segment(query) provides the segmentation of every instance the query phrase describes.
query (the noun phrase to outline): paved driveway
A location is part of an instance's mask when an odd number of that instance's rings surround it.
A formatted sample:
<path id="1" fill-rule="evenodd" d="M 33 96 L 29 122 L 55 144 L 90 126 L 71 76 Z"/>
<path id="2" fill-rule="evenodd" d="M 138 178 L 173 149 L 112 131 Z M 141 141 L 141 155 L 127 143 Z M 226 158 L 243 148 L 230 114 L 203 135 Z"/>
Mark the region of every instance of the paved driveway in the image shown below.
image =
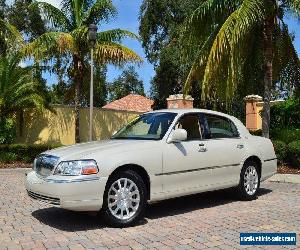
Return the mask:
<path id="1" fill-rule="evenodd" d="M 204 248 L 219 249 L 239 249 L 239 232 L 296 232 L 298 236 L 298 246 L 299 248 L 300 222 L 300 184 L 273 183 L 268 182 L 263 184 L 260 194 L 257 200 L 249 202 L 243 202 L 232 200 L 232 192 L 228 190 L 213 192 L 166 201 L 149 206 L 146 218 L 141 224 L 135 227 L 123 229 L 109 228 L 104 225 L 98 217 L 90 214 L 71 212 L 43 205 L 28 198 L 24 188 L 24 170 L 0 170 L 0 249 L 42 249 L 47 248 L 56 249 L 60 248 L 67 249 L 105 249 L 109 248 L 120 249 L 141 249 L 145 248 L 168 249 L 200 249 Z"/>

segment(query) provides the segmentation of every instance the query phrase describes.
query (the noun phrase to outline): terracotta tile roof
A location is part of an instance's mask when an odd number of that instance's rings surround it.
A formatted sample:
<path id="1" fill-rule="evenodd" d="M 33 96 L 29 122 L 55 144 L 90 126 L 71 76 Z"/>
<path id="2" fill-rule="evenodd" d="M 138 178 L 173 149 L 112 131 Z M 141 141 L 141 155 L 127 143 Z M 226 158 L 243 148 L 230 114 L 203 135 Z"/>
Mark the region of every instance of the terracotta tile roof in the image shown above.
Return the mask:
<path id="1" fill-rule="evenodd" d="M 141 112 L 141 113 L 145 112 L 152 111 L 151 105 L 152 106 L 154 102 L 154 101 L 145 97 L 140 95 L 131 94 L 129 95 L 124 97 L 120 99 L 107 104 L 101 108 L 119 110 L 130 111 Z"/>

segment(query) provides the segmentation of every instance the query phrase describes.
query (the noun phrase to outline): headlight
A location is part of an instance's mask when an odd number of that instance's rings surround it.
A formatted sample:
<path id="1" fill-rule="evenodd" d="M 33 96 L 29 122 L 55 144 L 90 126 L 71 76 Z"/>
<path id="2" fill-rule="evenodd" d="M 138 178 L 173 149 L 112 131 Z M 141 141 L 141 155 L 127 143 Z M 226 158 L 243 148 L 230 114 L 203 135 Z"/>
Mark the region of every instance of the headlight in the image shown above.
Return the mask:
<path id="1" fill-rule="evenodd" d="M 96 174 L 98 173 L 98 169 L 96 161 L 92 160 L 77 160 L 75 161 L 66 161 L 60 162 L 56 169 L 55 170 L 54 175 L 72 176 L 87 175 Z"/>

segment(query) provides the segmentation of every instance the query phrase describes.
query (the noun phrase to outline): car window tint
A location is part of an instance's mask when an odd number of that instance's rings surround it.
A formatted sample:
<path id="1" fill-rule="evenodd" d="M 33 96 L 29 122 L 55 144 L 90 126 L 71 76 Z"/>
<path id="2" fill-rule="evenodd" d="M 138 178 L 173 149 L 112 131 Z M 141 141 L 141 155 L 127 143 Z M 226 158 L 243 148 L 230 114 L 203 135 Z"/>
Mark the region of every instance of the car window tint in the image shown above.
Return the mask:
<path id="1" fill-rule="evenodd" d="M 112 138 L 115 139 L 149 139 L 155 140 L 162 139 L 165 134 L 169 128 L 177 114 L 175 113 L 168 113 L 159 112 L 155 113 L 147 113 L 142 115 L 138 117 L 126 126 L 117 132 Z"/>
<path id="2" fill-rule="evenodd" d="M 206 114 L 207 124 L 210 130 L 210 137 L 208 137 L 213 139 L 222 138 L 230 138 L 239 137 L 238 132 L 233 122 L 228 119 L 224 117 L 220 117 L 220 116 Z"/>
<path id="3" fill-rule="evenodd" d="M 187 140 L 197 140 L 202 139 L 203 130 L 204 130 L 203 126 L 200 126 L 200 122 L 198 116 L 199 115 L 186 115 L 182 117 L 181 117 L 177 123 L 176 128 L 183 129 L 185 129 L 187 132 Z"/>

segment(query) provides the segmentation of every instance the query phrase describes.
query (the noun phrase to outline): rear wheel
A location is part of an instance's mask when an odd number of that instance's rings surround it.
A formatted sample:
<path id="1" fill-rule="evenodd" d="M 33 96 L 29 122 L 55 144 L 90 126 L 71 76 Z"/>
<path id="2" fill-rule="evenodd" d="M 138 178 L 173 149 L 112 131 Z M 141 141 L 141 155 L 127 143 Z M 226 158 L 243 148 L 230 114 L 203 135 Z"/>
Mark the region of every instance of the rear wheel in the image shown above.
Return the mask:
<path id="1" fill-rule="evenodd" d="M 241 171 L 240 178 L 240 182 L 237 190 L 240 198 L 243 200 L 251 200 L 255 199 L 260 185 L 260 178 L 258 170 L 258 165 L 256 162 L 252 161 L 247 161 L 244 165 Z"/>
<path id="2" fill-rule="evenodd" d="M 108 183 L 104 196 L 104 201 L 102 211 L 105 219 L 110 225 L 118 227 L 124 227 L 132 225 L 139 221 L 143 217 L 146 205 L 146 187 L 142 179 L 136 172 L 129 170 L 122 172 L 118 173 L 111 178 Z"/>

